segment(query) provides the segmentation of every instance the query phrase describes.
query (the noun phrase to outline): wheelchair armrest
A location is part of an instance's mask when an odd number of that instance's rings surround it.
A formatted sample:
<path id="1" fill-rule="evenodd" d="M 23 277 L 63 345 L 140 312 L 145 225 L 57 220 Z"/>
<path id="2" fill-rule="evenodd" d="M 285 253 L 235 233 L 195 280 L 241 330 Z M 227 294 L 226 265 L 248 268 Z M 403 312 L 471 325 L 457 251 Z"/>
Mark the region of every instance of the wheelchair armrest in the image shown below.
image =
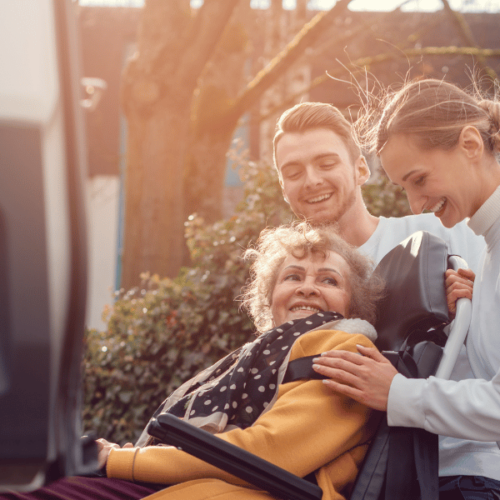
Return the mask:
<path id="1" fill-rule="evenodd" d="M 149 424 L 147 431 L 150 435 L 162 442 L 176 447 L 249 483 L 279 498 L 293 500 L 321 500 L 323 491 L 316 485 L 294 475 L 289 472 L 234 445 L 220 439 L 206 431 L 195 427 L 169 414 L 161 414 Z"/>

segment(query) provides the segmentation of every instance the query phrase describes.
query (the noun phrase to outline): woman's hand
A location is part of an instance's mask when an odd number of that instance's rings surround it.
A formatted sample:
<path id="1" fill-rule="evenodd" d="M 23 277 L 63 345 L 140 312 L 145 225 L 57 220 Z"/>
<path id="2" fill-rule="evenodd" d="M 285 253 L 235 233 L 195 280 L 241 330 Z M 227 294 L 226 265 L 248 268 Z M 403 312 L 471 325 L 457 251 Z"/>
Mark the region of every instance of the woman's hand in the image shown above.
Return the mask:
<path id="1" fill-rule="evenodd" d="M 447 270 L 445 274 L 445 283 L 448 308 L 451 316 L 454 317 L 456 310 L 456 301 L 460 298 L 468 298 L 472 300 L 473 286 L 475 278 L 475 275 L 473 271 L 469 269 L 460 269 L 457 271 L 451 270 Z"/>
<path id="2" fill-rule="evenodd" d="M 105 467 L 110 452 L 112 448 L 121 448 L 117 443 L 111 443 L 104 439 L 101 438 L 96 440 L 97 445 L 98 449 L 98 463 L 99 469 Z M 132 448 L 134 445 L 131 443 L 126 443 L 122 448 Z"/>
<path id="3" fill-rule="evenodd" d="M 361 355 L 347 351 L 334 350 L 324 353 L 321 357 L 315 358 L 313 367 L 315 371 L 332 379 L 323 381 L 327 387 L 333 391 L 349 397 L 367 406 L 377 410 L 386 411 L 390 386 L 394 377 L 398 372 L 389 361 L 376 349 L 357 345 L 357 349 Z"/>

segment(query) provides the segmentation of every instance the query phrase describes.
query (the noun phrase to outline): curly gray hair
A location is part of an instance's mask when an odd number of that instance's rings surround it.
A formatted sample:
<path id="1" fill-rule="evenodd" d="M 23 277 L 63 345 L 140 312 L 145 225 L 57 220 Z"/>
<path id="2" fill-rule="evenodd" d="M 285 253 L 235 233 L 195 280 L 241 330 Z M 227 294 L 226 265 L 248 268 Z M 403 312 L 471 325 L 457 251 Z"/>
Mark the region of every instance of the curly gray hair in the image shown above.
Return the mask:
<path id="1" fill-rule="evenodd" d="M 341 238 L 332 227 L 312 227 L 308 222 L 301 222 L 262 231 L 255 247 L 246 250 L 244 259 L 254 259 L 250 272 L 250 280 L 243 294 L 243 306 L 252 318 L 259 332 L 263 332 L 273 327 L 273 319 L 271 313 L 271 300 L 280 267 L 286 257 L 290 254 L 297 258 L 303 258 L 311 254 L 318 254 L 326 257 L 328 252 L 335 252 L 345 260 L 350 269 L 349 280 L 351 292 L 351 300 L 348 311 L 348 317 L 364 319 L 372 323 L 376 320 L 376 303 L 383 296 L 384 282 L 373 270 L 373 263 Z"/>

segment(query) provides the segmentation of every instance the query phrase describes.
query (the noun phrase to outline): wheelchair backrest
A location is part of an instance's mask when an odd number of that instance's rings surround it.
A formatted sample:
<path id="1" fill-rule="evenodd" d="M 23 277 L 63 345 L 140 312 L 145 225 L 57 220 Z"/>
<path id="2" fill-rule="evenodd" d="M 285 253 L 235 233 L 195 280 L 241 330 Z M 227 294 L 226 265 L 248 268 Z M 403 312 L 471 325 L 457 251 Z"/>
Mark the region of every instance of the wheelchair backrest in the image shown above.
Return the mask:
<path id="1" fill-rule="evenodd" d="M 414 343 L 424 339 L 427 332 L 432 329 L 438 329 L 450 322 L 449 317 L 444 282 L 444 275 L 448 265 L 448 251 L 445 241 L 425 231 L 418 231 L 402 242 L 383 258 L 376 269 L 386 282 L 387 294 L 379 306 L 377 322 L 375 326 L 378 333 L 376 344 L 380 350 L 398 351 L 411 334 L 415 336 Z"/>

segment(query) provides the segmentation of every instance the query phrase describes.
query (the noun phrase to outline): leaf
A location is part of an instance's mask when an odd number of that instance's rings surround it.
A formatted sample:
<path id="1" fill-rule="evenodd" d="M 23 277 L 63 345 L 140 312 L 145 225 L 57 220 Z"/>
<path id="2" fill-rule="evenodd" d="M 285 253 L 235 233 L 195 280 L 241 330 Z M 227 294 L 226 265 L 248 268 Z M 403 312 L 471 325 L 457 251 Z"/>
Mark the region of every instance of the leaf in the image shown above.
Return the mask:
<path id="1" fill-rule="evenodd" d="M 119 397 L 120 401 L 125 404 L 129 404 L 132 399 L 133 395 L 133 393 L 131 392 L 120 392 Z"/>

